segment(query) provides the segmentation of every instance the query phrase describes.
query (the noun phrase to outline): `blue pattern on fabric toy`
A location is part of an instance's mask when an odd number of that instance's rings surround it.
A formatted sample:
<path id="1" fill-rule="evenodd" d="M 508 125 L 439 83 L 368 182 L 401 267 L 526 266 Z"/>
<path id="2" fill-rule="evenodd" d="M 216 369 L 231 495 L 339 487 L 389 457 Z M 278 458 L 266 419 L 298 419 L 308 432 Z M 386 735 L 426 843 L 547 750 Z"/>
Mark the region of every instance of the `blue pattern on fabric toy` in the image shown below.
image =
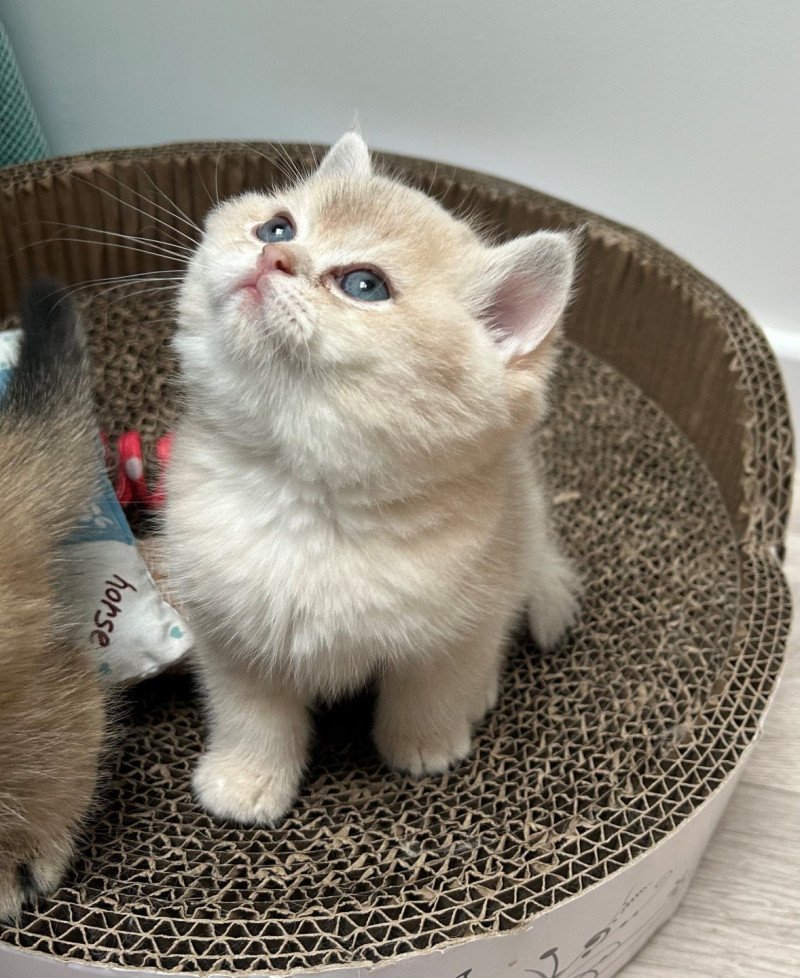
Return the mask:
<path id="1" fill-rule="evenodd" d="M 135 545 L 135 539 L 106 472 L 102 469 L 98 474 L 96 490 L 88 511 L 77 523 L 67 543 L 88 543 L 103 540 L 112 540 L 131 545 Z"/>
<path id="2" fill-rule="evenodd" d="M 192 637 L 186 622 L 161 596 L 140 554 L 134 537 L 102 461 L 102 446 L 99 437 L 96 490 L 86 513 L 80 517 L 64 548 L 65 566 L 68 571 L 62 582 L 64 597 L 74 611 L 76 636 L 87 643 L 96 657 L 98 672 L 107 684 L 132 683 L 156 675 L 182 658 L 192 646 Z M 9 380 L 17 358 L 20 333 L 15 330 L 0 332 L 0 397 Z"/>

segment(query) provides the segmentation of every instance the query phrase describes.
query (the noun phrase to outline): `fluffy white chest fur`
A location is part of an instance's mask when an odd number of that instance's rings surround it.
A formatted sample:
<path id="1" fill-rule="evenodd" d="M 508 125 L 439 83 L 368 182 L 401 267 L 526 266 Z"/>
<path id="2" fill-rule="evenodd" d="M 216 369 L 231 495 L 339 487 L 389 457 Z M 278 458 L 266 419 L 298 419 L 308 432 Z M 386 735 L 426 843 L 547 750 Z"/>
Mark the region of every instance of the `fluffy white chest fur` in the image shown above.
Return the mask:
<path id="1" fill-rule="evenodd" d="M 530 573 L 517 537 L 525 538 L 524 487 L 509 485 L 512 466 L 438 489 L 434 496 L 377 506 L 361 493 L 332 495 L 324 487 L 300 482 L 269 460 L 252 458 L 230 446 L 223 447 L 211 436 L 188 425 L 179 435 L 171 472 L 169 521 L 173 534 L 172 572 L 214 638 L 265 675 L 280 675 L 314 698 L 352 691 L 377 676 L 387 663 L 427 658 L 463 640 L 487 615 L 505 620 L 523 604 Z M 503 564 L 488 582 L 487 565 L 501 560 Z"/>

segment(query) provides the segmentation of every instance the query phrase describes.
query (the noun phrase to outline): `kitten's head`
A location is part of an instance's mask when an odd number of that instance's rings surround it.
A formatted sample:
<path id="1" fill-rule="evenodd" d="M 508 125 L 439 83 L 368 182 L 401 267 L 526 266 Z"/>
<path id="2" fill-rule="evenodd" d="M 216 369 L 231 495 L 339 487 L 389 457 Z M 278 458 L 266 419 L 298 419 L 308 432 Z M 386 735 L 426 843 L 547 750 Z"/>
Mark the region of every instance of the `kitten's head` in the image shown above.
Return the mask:
<path id="1" fill-rule="evenodd" d="M 375 172 L 362 137 L 348 132 L 325 156 L 316 172 L 286 189 L 269 193 L 248 193 L 223 203 L 212 212 L 182 288 L 177 346 L 188 388 L 240 443 L 275 453 L 305 476 L 338 483 L 351 479 L 393 483 L 400 470 L 428 479 L 434 470 L 474 464 L 474 456 L 498 449 L 540 410 L 552 356 L 550 339 L 569 299 L 577 250 L 573 235 L 545 231 L 493 247 L 425 194 Z"/>

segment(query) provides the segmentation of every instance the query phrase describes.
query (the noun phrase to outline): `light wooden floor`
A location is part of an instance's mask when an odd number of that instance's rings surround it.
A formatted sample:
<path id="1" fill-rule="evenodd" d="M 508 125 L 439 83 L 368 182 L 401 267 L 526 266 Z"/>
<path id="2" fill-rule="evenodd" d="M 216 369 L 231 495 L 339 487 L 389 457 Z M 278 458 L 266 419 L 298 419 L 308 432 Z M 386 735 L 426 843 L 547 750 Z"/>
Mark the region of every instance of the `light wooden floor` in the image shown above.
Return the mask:
<path id="1" fill-rule="evenodd" d="M 800 978 L 800 631 L 796 614 L 784 674 L 758 743 L 735 794 L 684 901 L 676 914 L 619 975 L 626 978 Z M 792 588 L 795 607 L 800 609 L 800 498 L 792 509 L 786 569 Z"/>

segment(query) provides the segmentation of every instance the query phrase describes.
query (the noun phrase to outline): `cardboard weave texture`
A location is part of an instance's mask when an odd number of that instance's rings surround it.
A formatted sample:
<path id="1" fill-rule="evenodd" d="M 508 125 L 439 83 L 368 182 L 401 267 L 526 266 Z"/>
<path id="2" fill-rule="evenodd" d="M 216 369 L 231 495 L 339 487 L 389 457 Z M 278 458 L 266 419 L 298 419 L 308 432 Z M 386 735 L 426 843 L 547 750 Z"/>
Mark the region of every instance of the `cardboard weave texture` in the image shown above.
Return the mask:
<path id="1" fill-rule="evenodd" d="M 390 165 L 455 208 L 476 209 L 500 237 L 544 227 L 584 227 L 586 244 L 578 294 L 569 314 L 550 415 L 534 445 L 545 456 L 559 529 L 584 573 L 585 593 L 581 622 L 556 651 L 542 656 L 521 626 L 513 641 L 500 704 L 477 734 L 475 755 L 453 773 L 418 782 L 383 769 L 369 741 L 369 696 L 319 712 L 314 760 L 298 804 L 277 829 L 244 829 L 211 821 L 190 797 L 190 774 L 201 744 L 202 722 L 191 684 L 185 677 L 157 680 L 134 693 L 111 766 L 109 783 L 67 885 L 0 934 L 10 944 L 65 958 L 166 971 L 288 972 L 381 961 L 519 927 L 626 866 L 676 829 L 729 777 L 756 733 L 779 671 L 791 608 L 779 562 L 790 498 L 792 448 L 786 399 L 775 361 L 762 335 L 743 311 L 717 287 L 645 236 L 549 197 L 493 178 L 413 160 L 386 157 Z M 45 238 L 103 236 L 60 229 L 49 220 L 169 240 L 158 219 L 176 224 L 156 186 L 198 222 L 216 197 L 279 180 L 287 161 L 310 164 L 312 148 L 209 144 L 126 151 L 26 165 L 0 173 L 0 316 L 10 317 L 22 284 L 43 269 L 71 283 L 171 266 L 142 254 L 104 245 Z M 88 286 L 79 292 L 90 337 L 101 422 L 112 433 L 139 427 L 149 447 L 176 419 L 169 295 L 128 284 Z"/>

